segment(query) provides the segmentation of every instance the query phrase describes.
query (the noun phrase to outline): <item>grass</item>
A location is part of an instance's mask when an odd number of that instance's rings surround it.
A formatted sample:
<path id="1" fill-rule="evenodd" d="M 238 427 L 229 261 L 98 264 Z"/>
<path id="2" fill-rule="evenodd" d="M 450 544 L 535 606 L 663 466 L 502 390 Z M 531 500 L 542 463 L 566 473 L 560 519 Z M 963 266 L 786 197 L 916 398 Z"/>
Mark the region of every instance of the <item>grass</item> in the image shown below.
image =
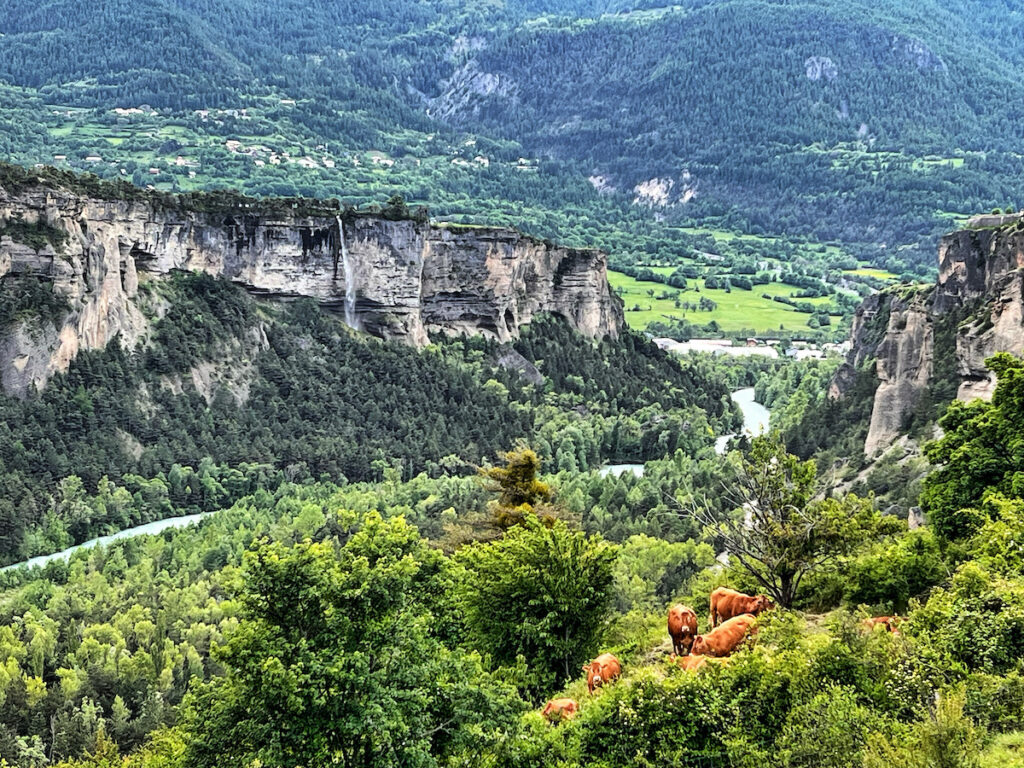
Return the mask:
<path id="1" fill-rule="evenodd" d="M 1013 733 L 997 735 L 990 746 L 984 751 L 980 764 L 982 768 L 1024 768 L 1024 732 Z"/>
<path id="2" fill-rule="evenodd" d="M 854 270 L 844 270 L 844 273 L 853 275 L 866 276 L 888 281 L 898 279 L 898 275 L 882 269 L 862 266 Z"/>
<path id="3" fill-rule="evenodd" d="M 674 300 L 657 298 L 661 293 L 679 290 L 663 284 L 637 280 L 622 273 L 608 271 L 610 285 L 624 300 L 626 322 L 633 328 L 644 330 L 652 321 L 664 321 L 668 318 L 684 318 L 695 324 L 705 324 L 714 320 L 727 332 L 751 329 L 759 334 L 778 331 L 782 325 L 785 329 L 805 329 L 810 315 L 796 311 L 784 304 L 764 298 L 762 294 L 773 296 L 792 296 L 799 289 L 780 283 L 772 283 L 756 286 L 750 291 L 735 288 L 731 291 L 704 288 L 702 280 L 690 280 L 687 289 L 680 292 L 680 301 L 698 303 L 703 295 L 719 304 L 714 311 L 685 311 L 675 307 Z M 823 297 L 816 299 L 795 299 L 816 304 L 828 304 L 829 298 Z M 653 296 L 648 295 L 649 290 L 654 292 Z M 641 310 L 633 309 L 638 304 Z"/>

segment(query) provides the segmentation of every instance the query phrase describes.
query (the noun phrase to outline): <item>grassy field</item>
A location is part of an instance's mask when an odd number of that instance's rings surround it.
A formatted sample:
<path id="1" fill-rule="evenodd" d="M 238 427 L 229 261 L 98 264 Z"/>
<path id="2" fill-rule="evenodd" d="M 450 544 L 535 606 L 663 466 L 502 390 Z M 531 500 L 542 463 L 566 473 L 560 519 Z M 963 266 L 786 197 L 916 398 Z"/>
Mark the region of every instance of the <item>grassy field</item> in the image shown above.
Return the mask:
<path id="1" fill-rule="evenodd" d="M 872 277 L 886 281 L 898 279 L 898 275 L 882 269 L 863 266 L 855 270 L 843 270 L 847 274 Z"/>
<path id="2" fill-rule="evenodd" d="M 758 333 L 767 333 L 771 331 L 805 329 L 810 315 L 796 311 L 784 304 L 765 298 L 761 294 L 791 296 L 799 289 L 778 282 L 755 286 L 751 291 L 734 288 L 731 292 L 703 287 L 703 280 L 690 280 L 687 289 L 680 292 L 680 302 L 698 303 L 701 297 L 708 297 L 719 305 L 713 312 L 676 309 L 674 299 L 657 297 L 679 290 L 666 285 L 637 280 L 622 273 L 609 271 L 609 281 L 612 287 L 623 299 L 627 324 L 634 328 L 645 329 L 650 322 L 672 318 L 686 319 L 695 324 L 706 324 L 714 319 L 725 331 L 753 330 Z M 815 299 L 798 299 L 815 304 L 829 303 L 827 296 Z"/>

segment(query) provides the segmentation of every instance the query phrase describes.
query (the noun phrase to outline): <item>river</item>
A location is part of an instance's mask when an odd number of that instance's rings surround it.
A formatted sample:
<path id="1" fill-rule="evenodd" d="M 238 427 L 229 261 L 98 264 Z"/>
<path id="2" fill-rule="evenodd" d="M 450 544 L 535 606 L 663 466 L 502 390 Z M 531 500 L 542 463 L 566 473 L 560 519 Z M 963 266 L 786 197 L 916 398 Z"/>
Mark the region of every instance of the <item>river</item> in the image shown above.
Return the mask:
<path id="1" fill-rule="evenodd" d="M 68 560 L 75 551 L 108 544 L 114 541 L 139 535 L 155 535 L 166 529 L 184 527 L 198 521 L 209 512 L 185 516 L 173 517 L 144 524 L 115 533 L 90 540 L 56 553 L 34 557 L 25 561 L 0 568 L 0 572 L 21 567 L 41 566 L 58 559 Z M 767 408 L 754 400 L 754 389 L 750 387 L 732 391 L 731 396 L 742 412 L 744 433 L 754 437 L 763 433 L 768 429 L 770 414 Z M 643 477 L 644 464 L 619 464 L 605 466 L 600 470 L 602 475 L 612 474 L 618 476 L 626 472 Z M 735 434 L 721 436 L 716 439 L 715 449 L 718 454 L 724 453 L 728 442 Z"/>
<path id="2" fill-rule="evenodd" d="M 740 409 L 743 417 L 743 432 L 749 436 L 758 436 L 767 431 L 769 425 L 770 413 L 764 405 L 755 401 L 755 392 L 753 386 L 733 391 L 730 396 Z M 716 439 L 715 449 L 717 453 L 724 454 L 729 441 L 736 434 L 722 435 Z"/>
<path id="3" fill-rule="evenodd" d="M 42 566 L 48 563 L 60 559 L 67 561 L 75 551 L 91 548 L 100 545 L 105 545 L 117 540 L 147 534 L 151 535 L 159 533 L 168 528 L 181 528 L 196 522 L 210 513 L 201 513 L 192 515 L 173 517 L 148 523 L 90 540 L 53 554 L 37 556 L 25 561 L 0 568 L 0 572 L 22 567 Z"/>

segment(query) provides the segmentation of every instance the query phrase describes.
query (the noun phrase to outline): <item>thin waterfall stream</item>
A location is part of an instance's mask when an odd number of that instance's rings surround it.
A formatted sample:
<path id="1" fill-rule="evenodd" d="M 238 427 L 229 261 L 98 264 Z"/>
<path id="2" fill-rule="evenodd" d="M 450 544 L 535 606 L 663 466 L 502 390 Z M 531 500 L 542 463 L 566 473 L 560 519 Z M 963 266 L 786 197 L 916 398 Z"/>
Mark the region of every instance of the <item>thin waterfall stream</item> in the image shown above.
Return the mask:
<path id="1" fill-rule="evenodd" d="M 360 329 L 359 319 L 356 313 L 356 307 L 357 295 L 355 269 L 350 257 L 346 242 L 344 227 L 341 217 L 337 215 L 336 219 L 338 227 L 340 247 L 345 284 L 345 321 L 348 326 L 356 330 Z"/>

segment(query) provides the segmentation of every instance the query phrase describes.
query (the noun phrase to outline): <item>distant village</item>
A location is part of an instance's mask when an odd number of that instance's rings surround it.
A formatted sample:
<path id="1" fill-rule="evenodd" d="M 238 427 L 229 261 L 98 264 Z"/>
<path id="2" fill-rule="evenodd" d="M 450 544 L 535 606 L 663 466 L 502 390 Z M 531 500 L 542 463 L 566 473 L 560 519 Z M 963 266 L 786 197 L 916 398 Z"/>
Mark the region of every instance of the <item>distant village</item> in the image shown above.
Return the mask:
<path id="1" fill-rule="evenodd" d="M 844 355 L 849 351 L 850 345 L 849 341 L 838 343 L 819 343 L 800 341 L 785 341 L 778 339 L 768 339 L 748 338 L 745 343 L 738 343 L 731 339 L 708 338 L 704 339 L 693 339 L 681 342 L 670 338 L 660 337 L 653 340 L 660 348 L 678 354 L 686 354 L 692 352 L 704 352 L 718 355 L 743 356 L 759 356 L 775 359 L 786 357 L 798 360 L 811 359 L 821 359 L 830 355 Z"/>

